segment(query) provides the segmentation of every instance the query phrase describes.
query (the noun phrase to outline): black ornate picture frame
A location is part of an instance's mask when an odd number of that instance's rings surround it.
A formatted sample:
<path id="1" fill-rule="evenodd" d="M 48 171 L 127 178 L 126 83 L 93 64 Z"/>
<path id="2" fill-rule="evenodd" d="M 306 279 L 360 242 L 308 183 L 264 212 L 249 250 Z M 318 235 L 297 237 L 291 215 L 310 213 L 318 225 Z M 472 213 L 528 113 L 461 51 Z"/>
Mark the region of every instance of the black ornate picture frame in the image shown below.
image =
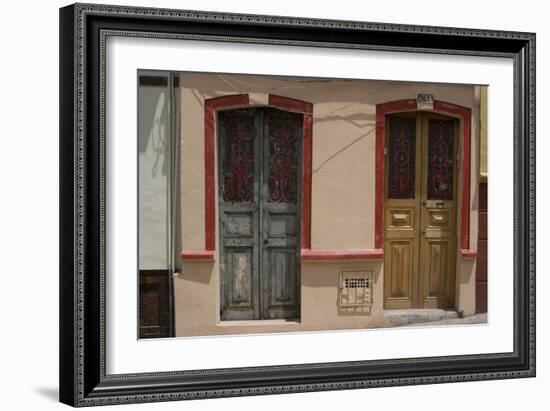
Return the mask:
<path id="1" fill-rule="evenodd" d="M 297 18 L 83 4 L 76 4 L 60 9 L 60 372 L 60 401 L 75 406 L 84 406 L 329 390 L 530 377 L 535 377 L 535 34 L 531 33 Z M 105 170 L 105 134 L 106 40 L 108 36 L 161 38 L 348 49 L 356 49 L 507 58 L 513 60 L 514 222 L 514 303 L 514 347 L 513 352 L 422 358 L 336 362 L 202 370 L 175 370 L 168 372 L 108 375 L 105 370 L 106 343 L 105 262 L 106 255 Z"/>

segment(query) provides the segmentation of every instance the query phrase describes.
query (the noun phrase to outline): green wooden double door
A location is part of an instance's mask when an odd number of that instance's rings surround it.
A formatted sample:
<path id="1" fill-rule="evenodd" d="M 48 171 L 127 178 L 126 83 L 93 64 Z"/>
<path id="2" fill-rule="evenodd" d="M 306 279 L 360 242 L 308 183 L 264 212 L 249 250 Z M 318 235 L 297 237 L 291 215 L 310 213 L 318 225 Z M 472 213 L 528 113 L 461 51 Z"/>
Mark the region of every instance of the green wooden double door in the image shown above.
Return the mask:
<path id="1" fill-rule="evenodd" d="M 221 320 L 295 319 L 300 317 L 300 267 L 299 263 L 300 235 L 301 171 L 303 124 L 303 115 L 271 108 L 245 108 L 218 112 L 218 141 L 219 211 L 220 254 Z"/>

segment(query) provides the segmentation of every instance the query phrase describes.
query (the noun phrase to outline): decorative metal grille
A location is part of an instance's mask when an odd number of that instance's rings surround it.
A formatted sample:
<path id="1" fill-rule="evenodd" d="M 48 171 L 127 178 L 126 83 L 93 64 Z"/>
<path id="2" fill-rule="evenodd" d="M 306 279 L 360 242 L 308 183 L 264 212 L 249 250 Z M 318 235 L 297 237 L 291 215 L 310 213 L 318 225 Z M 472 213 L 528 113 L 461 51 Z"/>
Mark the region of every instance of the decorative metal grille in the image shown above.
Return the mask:
<path id="1" fill-rule="evenodd" d="M 225 143 L 225 154 L 223 162 L 223 200 L 230 202 L 252 202 L 254 198 L 254 147 L 256 131 L 253 117 L 244 115 L 233 115 L 226 116 L 223 123 Z"/>
<path id="2" fill-rule="evenodd" d="M 343 270 L 340 274 L 340 292 L 339 301 L 340 307 L 360 307 L 371 306 L 373 302 L 373 272 L 370 270 Z"/>
<path id="3" fill-rule="evenodd" d="M 271 114 L 269 118 L 269 165 L 268 196 L 269 202 L 290 203 L 296 203 L 297 197 L 297 186 L 299 139 L 298 131 L 301 126 L 300 118 L 296 115 L 286 116 Z"/>
<path id="4" fill-rule="evenodd" d="M 413 199 L 415 196 L 415 171 L 416 149 L 416 118 L 412 117 L 390 117 L 389 126 L 388 188 L 388 198 L 395 199 Z"/>
<path id="5" fill-rule="evenodd" d="M 452 200 L 453 198 L 454 138 L 455 120 L 438 120 L 430 119 L 428 127 L 428 166 L 427 189 L 427 198 L 431 200 Z"/>

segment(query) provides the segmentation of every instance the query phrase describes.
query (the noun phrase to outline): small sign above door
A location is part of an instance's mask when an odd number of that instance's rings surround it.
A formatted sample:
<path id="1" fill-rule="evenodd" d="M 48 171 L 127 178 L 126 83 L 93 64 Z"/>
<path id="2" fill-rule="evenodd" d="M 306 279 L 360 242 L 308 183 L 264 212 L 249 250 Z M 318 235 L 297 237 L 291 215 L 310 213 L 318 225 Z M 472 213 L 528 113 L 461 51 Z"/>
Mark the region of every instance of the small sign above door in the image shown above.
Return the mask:
<path id="1" fill-rule="evenodd" d="M 433 95 L 431 94 L 417 94 L 417 110 L 433 110 L 434 100 Z"/>

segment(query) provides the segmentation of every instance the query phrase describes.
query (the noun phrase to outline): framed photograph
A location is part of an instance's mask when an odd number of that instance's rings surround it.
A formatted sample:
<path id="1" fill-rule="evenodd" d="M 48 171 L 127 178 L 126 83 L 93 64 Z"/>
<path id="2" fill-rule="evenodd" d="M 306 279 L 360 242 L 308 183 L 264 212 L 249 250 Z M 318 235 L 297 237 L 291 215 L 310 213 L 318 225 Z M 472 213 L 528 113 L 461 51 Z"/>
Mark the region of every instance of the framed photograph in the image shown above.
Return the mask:
<path id="1" fill-rule="evenodd" d="M 82 406 L 528 377 L 535 376 L 535 33 L 530 33 L 83 4 L 72 5 L 60 9 L 60 202 L 61 206 L 60 329 L 60 400 L 68 405 Z"/>

